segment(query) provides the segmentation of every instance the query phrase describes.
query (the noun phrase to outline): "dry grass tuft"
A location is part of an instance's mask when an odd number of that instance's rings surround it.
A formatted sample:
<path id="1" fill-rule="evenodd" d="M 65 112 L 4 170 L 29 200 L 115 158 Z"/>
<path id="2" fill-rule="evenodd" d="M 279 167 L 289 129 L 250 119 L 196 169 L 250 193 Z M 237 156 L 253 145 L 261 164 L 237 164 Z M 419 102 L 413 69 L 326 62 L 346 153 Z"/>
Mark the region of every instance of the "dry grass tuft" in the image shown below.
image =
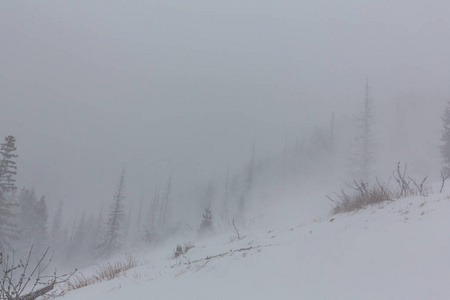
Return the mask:
<path id="1" fill-rule="evenodd" d="M 346 185 L 353 190 L 353 193 L 349 194 L 341 190 L 341 194 L 337 194 L 338 200 L 335 200 L 329 197 L 327 197 L 335 203 L 331 213 L 334 215 L 335 214 L 353 211 L 363 208 L 376 203 L 380 203 L 385 201 L 389 201 L 393 199 L 393 192 L 389 189 L 387 185 L 383 185 L 379 183 L 375 186 L 370 186 L 366 183 L 362 181 L 358 182 L 355 181 L 353 185 Z"/>
<path id="2" fill-rule="evenodd" d="M 358 182 L 354 180 L 352 184 L 346 183 L 346 186 L 352 191 L 348 193 L 343 190 L 336 194 L 337 200 L 327 196 L 335 204 L 330 213 L 335 214 L 349 212 L 364 208 L 371 205 L 388 201 L 392 201 L 396 199 L 404 198 L 416 195 L 425 196 L 432 192 L 431 186 L 425 184 L 425 183 L 429 176 L 424 177 L 421 181 L 417 181 L 406 174 L 406 163 L 403 168 L 401 168 L 400 162 L 399 162 L 392 176 L 397 184 L 396 188 L 390 188 L 389 185 L 390 180 L 386 183 L 380 183 L 377 178 L 376 183 L 371 185 L 370 184 L 362 180 Z"/>
<path id="3" fill-rule="evenodd" d="M 126 262 L 118 261 L 112 264 L 108 263 L 105 265 L 96 265 L 94 272 L 91 276 L 86 276 L 81 273 L 77 274 L 71 281 L 66 282 L 65 291 L 69 291 L 74 290 L 105 281 L 111 280 L 118 277 L 122 276 L 126 276 L 126 272 L 130 269 L 143 265 L 147 263 L 146 261 L 141 261 L 132 256 L 128 256 Z"/>

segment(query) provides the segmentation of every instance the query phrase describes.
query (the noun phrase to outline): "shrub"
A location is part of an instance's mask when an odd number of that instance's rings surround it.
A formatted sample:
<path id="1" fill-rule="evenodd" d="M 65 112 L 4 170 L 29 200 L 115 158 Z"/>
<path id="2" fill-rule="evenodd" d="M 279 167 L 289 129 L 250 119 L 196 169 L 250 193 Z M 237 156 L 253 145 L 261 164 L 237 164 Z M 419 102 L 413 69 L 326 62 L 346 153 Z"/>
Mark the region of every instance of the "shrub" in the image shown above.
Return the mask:
<path id="1" fill-rule="evenodd" d="M 340 194 L 336 194 L 339 200 L 335 200 L 329 197 L 328 198 L 335 203 L 335 205 L 332 210 L 332 214 L 336 214 L 341 213 L 348 212 L 360 209 L 373 204 L 392 200 L 393 192 L 389 189 L 387 185 L 383 185 L 379 183 L 375 186 L 370 186 L 369 184 L 362 181 L 358 182 L 354 181 L 353 185 L 345 184 L 354 191 L 350 195 L 343 190 L 341 190 Z"/>
<path id="2" fill-rule="evenodd" d="M 176 248 L 172 257 L 173 258 L 177 258 L 182 255 L 186 254 L 189 250 L 195 247 L 194 243 L 190 242 L 186 242 L 182 244 L 184 245 L 177 244 Z"/>
<path id="3" fill-rule="evenodd" d="M 75 276 L 73 280 L 66 282 L 66 286 L 65 290 L 69 291 L 81 288 L 90 285 L 105 281 L 111 280 L 120 276 L 125 276 L 127 271 L 128 270 L 145 264 L 146 262 L 141 261 L 132 256 L 128 256 L 125 262 L 118 261 L 112 264 L 108 263 L 104 265 L 96 265 L 96 268 L 94 270 L 94 274 L 88 277 L 81 273 Z"/>
<path id="4" fill-rule="evenodd" d="M 376 185 L 370 185 L 362 180 L 358 182 L 356 180 L 351 184 L 346 183 L 347 188 L 349 188 L 353 191 L 349 194 L 342 189 L 339 194 L 336 194 L 337 200 L 327 196 L 335 204 L 331 212 L 333 214 L 348 212 L 360 209 L 376 203 L 380 203 L 386 201 L 390 201 L 415 195 L 425 195 L 426 192 L 430 191 L 430 187 L 424 185 L 428 177 L 424 177 L 422 181 L 419 182 L 408 176 L 406 172 L 406 163 L 402 171 L 399 161 L 396 169 L 393 173 L 393 178 L 397 184 L 397 188 L 389 188 L 389 181 L 385 184 L 376 180 Z"/>

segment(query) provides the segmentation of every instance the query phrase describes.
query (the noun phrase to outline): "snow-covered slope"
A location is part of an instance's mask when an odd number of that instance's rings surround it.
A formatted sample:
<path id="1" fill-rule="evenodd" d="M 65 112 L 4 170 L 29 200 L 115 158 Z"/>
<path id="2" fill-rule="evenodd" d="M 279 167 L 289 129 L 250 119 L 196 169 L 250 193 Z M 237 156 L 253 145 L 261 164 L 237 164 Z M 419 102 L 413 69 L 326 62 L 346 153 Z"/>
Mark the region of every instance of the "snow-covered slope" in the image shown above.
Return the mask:
<path id="1" fill-rule="evenodd" d="M 123 277 L 69 292 L 64 296 L 64 300 L 93 299 L 100 300 L 129 299 L 292 299 L 450 299 L 450 198 L 446 193 L 425 197 L 419 196 L 387 203 L 351 213 L 318 219 L 302 224 L 301 220 L 292 221 L 291 226 L 273 227 L 240 232 L 246 237 L 240 240 L 229 239 L 236 235 L 231 231 L 227 234 L 194 242 L 196 247 L 190 250 L 180 259 L 170 259 L 176 245 L 163 246 L 151 252 L 135 254 L 148 260 L 147 264 L 130 270 Z"/>

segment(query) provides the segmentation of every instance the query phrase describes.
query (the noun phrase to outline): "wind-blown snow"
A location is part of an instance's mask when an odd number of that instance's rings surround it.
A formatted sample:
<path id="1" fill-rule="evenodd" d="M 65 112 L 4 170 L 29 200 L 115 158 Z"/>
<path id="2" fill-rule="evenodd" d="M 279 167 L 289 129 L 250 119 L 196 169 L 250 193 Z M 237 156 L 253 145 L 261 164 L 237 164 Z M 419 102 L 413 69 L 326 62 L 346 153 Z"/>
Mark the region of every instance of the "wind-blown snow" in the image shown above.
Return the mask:
<path id="1" fill-rule="evenodd" d="M 450 289 L 450 194 L 438 194 L 426 197 L 419 196 L 382 204 L 352 213 L 325 217 L 303 224 L 301 220 L 292 221 L 292 225 L 242 231 L 245 239 L 230 241 L 236 235 L 231 231 L 227 234 L 194 242 L 196 247 L 188 251 L 181 260 L 170 259 L 176 245 L 167 245 L 147 253 L 138 253 L 136 257 L 145 257 L 150 263 L 128 271 L 125 277 L 105 282 L 70 292 L 64 296 L 64 300 L 87 299 L 105 300 L 124 299 L 259 299 L 427 299 L 449 299 Z M 223 255 L 213 258 L 208 258 L 219 254 Z M 247 250 L 236 251 L 243 248 Z"/>

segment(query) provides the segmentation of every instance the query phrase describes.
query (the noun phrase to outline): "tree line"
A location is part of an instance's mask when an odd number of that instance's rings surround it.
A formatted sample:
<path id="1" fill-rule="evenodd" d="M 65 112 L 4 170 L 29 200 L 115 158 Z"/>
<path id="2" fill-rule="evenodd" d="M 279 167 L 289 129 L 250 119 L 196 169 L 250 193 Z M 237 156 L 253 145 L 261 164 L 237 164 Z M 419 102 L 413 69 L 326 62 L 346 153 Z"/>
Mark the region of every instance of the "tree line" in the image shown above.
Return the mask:
<path id="1" fill-rule="evenodd" d="M 36 252 L 43 252 L 50 245 L 61 260 L 83 263 L 88 258 L 104 258 L 115 254 L 128 245 L 157 245 L 172 235 L 190 231 L 203 235 L 245 224 L 245 214 L 254 200 L 268 188 L 277 187 L 307 185 L 310 180 L 315 179 L 322 181 L 331 180 L 335 174 L 340 175 L 342 166 L 337 166 L 338 156 L 344 155 L 338 151 L 343 143 L 339 138 L 333 113 L 327 126 L 317 126 L 290 145 L 286 142 L 281 152 L 269 158 L 259 158 L 256 139 L 249 147 L 248 164 L 235 174 L 226 173 L 225 177 L 218 181 L 210 180 L 192 197 L 196 199 L 192 204 L 198 207 L 198 219 L 190 224 L 179 222 L 174 214 L 180 200 L 174 192 L 173 175 L 169 176 L 162 187 L 155 186 L 152 195 L 143 195 L 136 209 L 132 210 L 130 204 L 132 199 L 126 197 L 126 169 L 119 174 L 117 185 L 109 204 L 96 212 L 84 210 L 70 225 L 64 218 L 64 202 L 60 201 L 54 209 L 55 214 L 49 218 L 47 202 L 45 196 L 37 195 L 34 188 L 17 188 L 15 178 L 17 171 L 15 138 L 11 135 L 6 137 L 0 148 L 0 252 L 5 253 L 12 251 L 24 254 L 32 244 Z M 344 154 L 350 156 L 352 176 L 358 180 L 369 181 L 374 172 L 373 167 L 377 152 L 374 133 L 375 117 L 369 84 L 367 80 L 360 115 L 356 118 L 355 135 L 352 140 L 351 153 Z M 443 175 L 448 175 L 450 171 L 450 103 L 443 115 L 443 124 L 441 154 L 443 161 Z"/>

